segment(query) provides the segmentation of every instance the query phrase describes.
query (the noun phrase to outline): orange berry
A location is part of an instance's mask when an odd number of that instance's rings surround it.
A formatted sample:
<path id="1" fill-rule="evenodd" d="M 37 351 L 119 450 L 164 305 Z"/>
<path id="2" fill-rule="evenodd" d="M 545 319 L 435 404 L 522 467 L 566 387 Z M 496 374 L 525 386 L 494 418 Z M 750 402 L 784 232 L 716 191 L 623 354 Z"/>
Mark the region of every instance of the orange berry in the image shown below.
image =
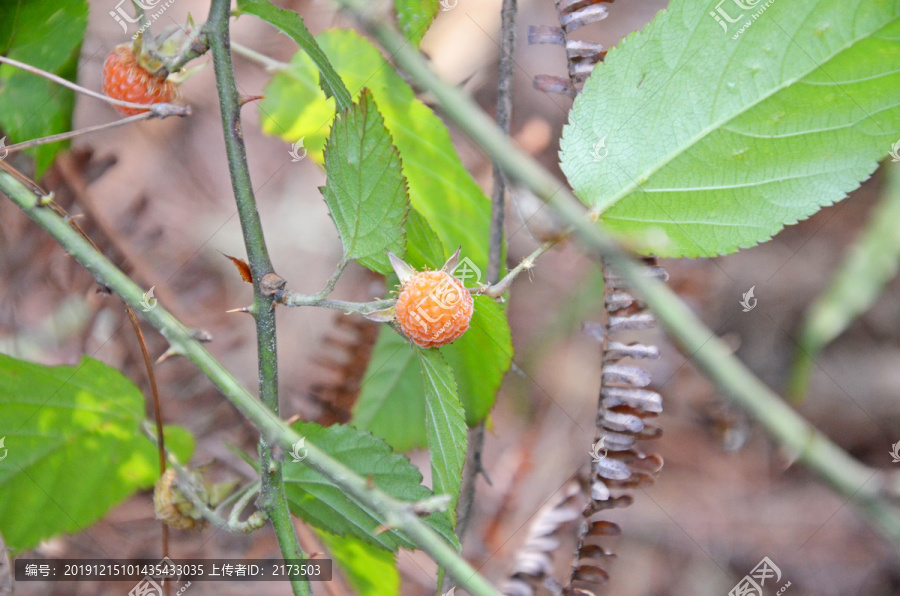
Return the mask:
<path id="1" fill-rule="evenodd" d="M 436 347 L 448 344 L 459 338 L 469 327 L 474 308 L 474 302 L 470 293 L 459 280 L 442 270 L 430 270 L 414 274 L 402 285 L 396 305 L 396 319 L 403 333 L 417 345 L 424 348 Z"/>
<path id="2" fill-rule="evenodd" d="M 104 63 L 102 77 L 102 87 L 105 94 L 111 98 L 129 102 L 144 104 L 165 103 L 171 102 L 176 98 L 177 87 L 174 82 L 153 76 L 147 69 L 138 62 L 130 45 L 122 44 L 113 49 L 107 57 Z M 135 115 L 147 110 L 114 106 L 116 110 L 125 115 Z"/>

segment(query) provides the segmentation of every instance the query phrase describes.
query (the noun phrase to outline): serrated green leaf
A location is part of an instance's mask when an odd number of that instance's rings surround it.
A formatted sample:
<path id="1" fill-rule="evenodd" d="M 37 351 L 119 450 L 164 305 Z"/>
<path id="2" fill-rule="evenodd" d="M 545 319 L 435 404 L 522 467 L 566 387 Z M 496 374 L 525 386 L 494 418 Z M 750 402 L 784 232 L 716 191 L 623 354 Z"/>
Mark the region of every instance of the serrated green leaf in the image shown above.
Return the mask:
<path id="1" fill-rule="evenodd" d="M 562 140 L 562 168 L 579 198 L 602 214 L 602 225 L 640 245 L 643 251 L 671 257 L 724 255 L 766 240 L 783 228 L 841 199 L 867 179 L 900 133 L 900 112 L 896 91 L 900 83 L 900 3 L 884 1 L 795 0 L 761 4 L 741 13 L 736 2 L 722 7 L 737 24 L 718 23 L 709 13 L 717 7 L 692 0 L 673 0 L 643 31 L 627 36 L 595 69 L 575 103 Z"/>
<path id="2" fill-rule="evenodd" d="M 407 250 L 405 261 L 418 270 L 429 269 L 440 269 L 449 256 L 446 252 L 442 242 L 422 215 L 410 208 L 405 227 L 407 238 Z"/>
<path id="3" fill-rule="evenodd" d="M 461 338 L 439 349 L 453 371 L 459 386 L 459 396 L 465 408 L 468 425 L 473 426 L 483 420 L 495 403 L 496 396 L 504 376 L 511 366 L 513 351 L 511 333 L 504 308 L 488 297 L 474 295 L 474 312 L 470 327 Z"/>
<path id="4" fill-rule="evenodd" d="M 269 23 L 293 39 L 297 44 L 309 57 L 320 73 L 320 87 L 330 97 L 334 97 L 337 101 L 337 105 L 343 110 L 349 108 L 352 102 L 350 94 L 343 82 L 307 28 L 302 18 L 296 12 L 276 7 L 267 0 L 238 0 L 235 15 L 245 14 L 251 14 Z"/>
<path id="5" fill-rule="evenodd" d="M 350 535 L 360 539 L 368 544 L 395 551 L 399 547 L 414 549 L 413 543 L 396 529 L 378 533 L 381 524 L 377 515 L 366 506 L 357 502 L 329 480 L 301 462 L 293 462 L 288 459 L 284 466 L 285 491 L 292 512 L 314 526 L 341 535 Z M 422 475 L 405 457 L 394 453 L 386 442 L 365 431 L 343 425 L 334 425 L 326 428 L 314 423 L 301 421 L 292 425 L 294 429 L 332 457 L 363 477 L 370 478 L 373 484 L 396 499 L 414 503 L 428 497 L 433 493 L 421 484 Z M 456 545 L 457 541 L 446 519 L 432 514 L 425 520 L 451 544 Z"/>
<path id="6" fill-rule="evenodd" d="M 159 474 L 156 446 L 143 434 L 144 400 L 138 388 L 119 372 L 95 360 L 86 358 L 77 366 L 44 366 L 0 355 L 0 438 L 4 438 L 0 464 L 0 531 L 11 548 L 26 549 L 53 535 L 83 530 L 138 489 L 152 486 Z M 174 427 L 165 429 L 168 446 L 181 461 L 187 461 L 193 448 L 193 440 L 188 432 Z"/>
<path id="7" fill-rule="evenodd" d="M 900 263 L 900 167 L 892 165 L 888 167 L 888 183 L 880 202 L 872 212 L 865 228 L 856 241 L 848 250 L 844 260 L 834 274 L 827 288 L 811 305 L 804 318 L 789 389 L 790 393 L 796 398 L 805 395 L 811 366 L 822 349 L 843 333 L 852 322 L 875 303 L 887 282 L 896 276 Z"/>
<path id="8" fill-rule="evenodd" d="M 355 32 L 331 28 L 317 36 L 317 42 L 355 96 L 364 87 L 370 89 L 401 157 L 403 172 L 407 179 L 411 204 L 427 220 L 446 248 L 461 246 L 463 255 L 467 256 L 482 270 L 486 270 L 490 219 L 490 202 L 461 163 L 445 126 L 429 107 L 415 98 L 414 92 L 372 44 Z M 264 91 L 267 98 L 260 103 L 260 117 L 263 130 L 292 142 L 302 137 L 311 158 L 321 163 L 323 145 L 331 119 L 322 113 L 334 114 L 333 100 L 328 100 L 314 87 L 315 67 L 305 54 L 299 53 L 292 58 L 289 68 L 276 74 Z"/>
<path id="9" fill-rule="evenodd" d="M 400 158 L 377 107 L 368 90 L 364 90 L 357 103 L 336 118 L 325 151 L 326 185 L 322 192 L 343 243 L 345 256 L 357 260 L 360 264 L 385 275 L 392 270 L 386 251 L 404 256 L 407 239 L 403 227 L 409 207 L 405 180 L 401 171 Z"/>
<path id="10" fill-rule="evenodd" d="M 384 439 L 397 451 L 404 452 L 414 448 L 426 446 L 424 386 L 414 350 L 406 339 L 384 325 L 379 332 L 367 370 L 361 383 L 360 395 L 353 409 L 352 425 L 369 430 L 375 435 Z"/>
<path id="11" fill-rule="evenodd" d="M 456 522 L 456 508 L 460 491 L 463 468 L 465 464 L 467 445 L 467 429 L 464 411 L 457 392 L 457 388 L 452 371 L 437 350 L 417 348 L 417 353 L 425 388 L 426 420 L 429 453 L 431 461 L 434 494 L 447 494 L 452 498 L 446 514 L 454 527 Z"/>
<path id="12" fill-rule="evenodd" d="M 54 0 L 43 2 L 0 2 L 0 54 L 37 67 L 70 80 L 75 80 L 79 53 L 87 21 L 88 6 L 86 0 Z M 17 143 L 70 130 L 74 99 L 74 92 L 34 74 L 3 64 L 0 68 L 0 126 L 7 137 L 7 144 Z M 61 142 L 38 146 L 30 151 L 35 158 L 36 179 L 40 177 L 66 143 Z"/>
<path id="13" fill-rule="evenodd" d="M 398 23 L 402 32 L 414 45 L 418 45 L 440 9 L 438 0 L 394 0 L 394 6 Z"/>
<path id="14" fill-rule="evenodd" d="M 400 596 L 400 576 L 396 566 L 395 555 L 389 551 L 380 550 L 367 544 L 360 540 L 347 536 L 340 536 L 317 529 L 317 534 L 340 569 L 357 596 Z"/>

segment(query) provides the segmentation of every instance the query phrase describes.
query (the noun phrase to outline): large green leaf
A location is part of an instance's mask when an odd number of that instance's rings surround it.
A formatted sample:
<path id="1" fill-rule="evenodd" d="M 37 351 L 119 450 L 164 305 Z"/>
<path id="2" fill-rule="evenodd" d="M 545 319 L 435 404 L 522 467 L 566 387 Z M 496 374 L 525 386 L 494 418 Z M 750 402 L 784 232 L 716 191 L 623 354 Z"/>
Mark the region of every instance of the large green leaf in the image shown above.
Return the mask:
<path id="1" fill-rule="evenodd" d="M 369 544 L 394 551 L 399 547 L 414 549 L 413 543 L 396 530 L 383 531 L 378 516 L 366 506 L 357 502 L 329 480 L 301 462 L 293 462 L 289 457 L 284 464 L 285 490 L 292 512 L 316 527 L 341 535 L 351 535 Z M 334 425 L 326 428 L 314 423 L 301 421 L 294 424 L 294 429 L 332 457 L 363 477 L 369 478 L 375 486 L 397 499 L 412 502 L 420 501 L 433 493 L 421 484 L 422 476 L 418 469 L 412 465 L 406 457 L 394 454 L 387 443 L 369 433 L 350 426 Z M 445 517 L 432 515 L 426 520 L 453 545 L 457 541 Z"/>
<path id="2" fill-rule="evenodd" d="M 844 261 L 836 271 L 828 287 L 815 301 L 806 313 L 800 333 L 799 343 L 789 388 L 789 392 L 796 397 L 805 396 L 810 370 L 815 359 L 821 350 L 846 330 L 849 325 L 876 302 L 886 283 L 896 276 L 900 263 L 900 167 L 890 166 L 888 170 L 889 180 L 881 201 L 873 211 L 865 228 L 860 236 L 848 250 Z"/>
<path id="3" fill-rule="evenodd" d="M 431 461 L 434 493 L 450 495 L 451 499 L 447 514 L 454 526 L 456 519 L 456 507 L 459 496 L 463 468 L 465 464 L 467 445 L 467 429 L 464 412 L 458 396 L 456 384 L 452 371 L 438 351 L 418 348 L 417 352 L 425 387 L 426 423 L 429 453 Z"/>
<path id="4" fill-rule="evenodd" d="M 371 358 L 361 385 L 361 391 L 353 410 L 352 425 L 368 430 L 384 439 L 397 451 L 404 452 L 413 448 L 426 446 L 424 386 L 414 350 L 407 340 L 385 325 L 380 330 Z"/>
<path id="5" fill-rule="evenodd" d="M 900 134 L 900 109 L 897 91 L 900 86 L 900 2 L 864 0 L 794 0 L 761 4 L 741 13 L 737 2 L 718 3 L 735 24 L 712 18 L 718 7 L 693 0 L 675 0 L 642 31 L 626 37 L 594 71 L 574 105 L 562 141 L 562 167 L 580 200 L 602 213 L 602 225 L 640 244 L 645 251 L 667 256 L 709 256 L 733 252 L 769 239 L 786 224 L 792 224 L 841 199 L 867 178 Z"/>
<path id="6" fill-rule="evenodd" d="M 0 2 L 0 54 L 23 62 L 71 80 L 75 79 L 79 53 L 87 21 L 88 7 L 86 0 L 49 0 L 38 2 Z M 5 64 L 0 66 L 0 125 L 9 144 L 21 142 L 70 130 L 74 99 L 72 91 L 38 76 Z M 34 149 L 36 177 L 40 176 L 52 162 L 54 157 L 66 144 L 60 142 L 40 146 Z"/>
<path id="7" fill-rule="evenodd" d="M 292 38 L 313 62 L 320 73 L 320 87 L 330 96 L 336 98 L 338 106 L 342 109 L 350 108 L 351 103 L 351 97 L 346 87 L 306 26 L 302 18 L 295 12 L 276 7 L 267 0 L 238 0 L 235 15 L 246 13 L 261 18 Z"/>
<path id="8" fill-rule="evenodd" d="M 402 256 L 405 252 L 406 240 L 403 226 L 409 207 L 405 180 L 401 172 L 400 158 L 369 91 L 365 89 L 358 102 L 337 117 L 324 153 L 327 180 L 323 195 L 342 240 L 346 256 L 375 271 L 386 274 L 392 270 L 386 251 L 391 251 Z"/>
<path id="9" fill-rule="evenodd" d="M 441 347 L 440 351 L 453 370 L 459 387 L 460 398 L 465 408 L 467 423 L 473 426 L 483 420 L 493 406 L 504 375 L 511 366 L 513 351 L 511 334 L 504 308 L 490 298 L 483 296 L 474 296 L 475 306 L 473 317 L 469 329 L 462 337 L 451 344 Z"/>
<path id="10" fill-rule="evenodd" d="M 159 474 L 156 446 L 142 433 L 141 424 L 144 419 L 144 400 L 138 388 L 119 372 L 95 360 L 86 358 L 77 366 L 44 366 L 0 355 L 0 438 L 3 442 L 0 465 L 0 531 L 9 545 L 16 549 L 26 549 L 53 535 L 83 530 L 138 489 L 152 486 Z M 180 428 L 169 428 L 167 432 L 168 447 L 185 463 L 194 447 L 190 435 Z"/>
<path id="11" fill-rule="evenodd" d="M 405 227 L 407 238 L 407 251 L 405 261 L 418 270 L 429 269 L 440 269 L 448 257 L 442 242 L 422 215 L 413 209 L 410 210 Z"/>
<path id="12" fill-rule="evenodd" d="M 317 533 L 357 596 L 400 596 L 400 577 L 396 566 L 395 555 L 389 551 L 380 550 L 350 536 L 340 536 L 320 530 Z"/>
<path id="13" fill-rule="evenodd" d="M 418 45 L 438 12 L 439 4 L 438 0 L 394 0 L 394 7 L 400 29 L 413 44 Z"/>
<path id="14" fill-rule="evenodd" d="M 373 45 L 355 32 L 333 28 L 317 36 L 317 42 L 355 96 L 365 87 L 370 89 L 401 157 L 403 172 L 407 179 L 412 206 L 424 217 L 448 250 L 462 246 L 462 253 L 482 269 L 486 269 L 491 204 L 461 163 L 445 126 L 432 110 L 416 98 L 413 91 Z M 276 74 L 264 91 L 267 98 L 260 103 L 261 124 L 266 133 L 278 135 L 292 143 L 302 137 L 311 157 L 321 163 L 322 149 L 334 111 L 333 100 L 327 99 L 315 85 L 316 69 L 310 58 L 301 52 L 293 57 L 288 68 Z"/>

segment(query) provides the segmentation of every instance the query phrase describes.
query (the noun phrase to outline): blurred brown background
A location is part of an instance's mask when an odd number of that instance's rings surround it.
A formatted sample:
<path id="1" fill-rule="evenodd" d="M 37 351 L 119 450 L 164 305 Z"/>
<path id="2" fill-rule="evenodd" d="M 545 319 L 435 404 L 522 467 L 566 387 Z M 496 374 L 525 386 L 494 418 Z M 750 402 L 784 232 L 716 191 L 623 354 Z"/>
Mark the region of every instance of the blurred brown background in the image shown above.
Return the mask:
<path id="1" fill-rule="evenodd" d="M 667 461 L 656 485 L 636 494 L 634 506 L 609 514 L 624 530 L 611 547 L 618 553 L 605 594 L 621 596 L 725 594 L 765 555 L 781 568 L 792 595 L 884 595 L 900 593 L 900 563 L 892 547 L 863 522 L 855 508 L 781 453 L 762 431 L 729 406 L 683 355 L 657 331 L 643 338 L 660 344 L 664 356 L 652 364 L 654 387 L 665 398 L 664 437 L 653 446 Z M 245 256 L 227 172 L 211 65 L 182 86 L 183 100 L 194 108 L 192 118 L 148 122 L 80 138 L 45 181 L 71 213 L 86 213 L 80 223 L 102 248 L 185 322 L 213 334 L 212 352 L 249 387 L 256 387 L 254 331 L 250 317 L 223 311 L 248 304 L 252 295 L 223 254 Z M 544 256 L 532 274 L 514 284 L 509 307 L 518 369 L 507 376 L 492 416 L 484 456 L 493 487 L 479 480 L 474 522 L 465 544 L 466 557 L 492 580 L 501 582 L 534 514 L 589 460 L 599 378 L 599 345 L 580 331 L 583 321 L 600 320 L 602 297 L 597 268 L 569 243 Z M 779 392 L 787 377 L 798 319 L 819 291 L 864 222 L 883 185 L 880 173 L 847 200 L 789 228 L 765 245 L 715 260 L 666 261 L 672 287 L 716 333 L 729 339 L 742 360 Z M 99 295 L 90 277 L 6 200 L 0 205 L 0 351 L 46 363 L 76 363 L 83 352 L 117 367 L 145 389 L 147 384 L 135 339 L 117 298 Z M 803 415 L 856 457 L 872 467 L 890 467 L 889 449 L 900 437 L 900 300 L 900 283 L 895 279 L 875 306 L 817 360 L 809 399 L 799 408 Z M 310 160 L 292 164 L 286 142 L 260 134 L 256 107 L 244 108 L 244 130 L 260 212 L 275 267 L 295 291 L 318 291 L 340 257 L 340 243 L 317 189 L 325 176 Z M 251 478 L 252 471 L 224 447 L 226 441 L 254 451 L 255 432 L 189 363 L 174 358 L 158 367 L 166 421 L 187 427 L 199 438 L 194 463 L 211 462 L 223 477 Z M 556 25 L 554 5 L 548 0 L 520 0 L 512 130 L 517 142 L 557 172 L 558 139 L 572 100 L 535 91 L 530 80 L 537 74 L 565 74 L 564 52 L 555 47 L 526 45 L 528 25 Z M 442 12 L 422 45 L 445 76 L 462 85 L 492 114 L 495 95 L 499 0 L 461 0 L 454 10 Z M 335 312 L 308 308 L 278 310 L 283 413 L 313 417 L 320 413 L 310 395 L 339 380 L 326 363 L 336 357 L 324 338 L 337 333 Z M 84 533 L 50 540 L 36 551 L 54 557 L 157 557 L 160 531 L 148 492 L 133 497 Z M 241 537 L 210 529 L 197 534 L 172 531 L 172 557 L 269 557 L 278 553 L 270 530 Z M 99 90 L 101 61 L 113 46 L 124 41 L 107 0 L 94 2 L 77 82 Z M 607 20 L 580 31 L 580 36 L 610 45 L 648 22 L 666 3 L 618 1 Z M 247 16 L 235 22 L 234 39 L 284 61 L 296 50 L 291 41 Z M 405 594 L 434 594 L 435 566 L 424 555 L 400 552 Z M 509 263 L 529 253 L 536 244 L 521 220 L 533 208 L 516 192 L 522 204 L 508 208 Z M 17 584 L 18 594 L 125 594 L 131 585 Z M 338 286 L 335 298 L 365 300 L 384 292 L 377 281 L 353 264 Z M 301 12 L 313 31 L 352 24 L 323 1 L 280 3 Z M 189 587 L 189 594 L 288 594 L 286 585 L 199 584 Z M 486 190 L 490 189 L 490 163 L 451 126 L 464 162 Z M 77 128 L 106 122 L 116 117 L 106 104 L 79 96 L 75 116 Z M 257 65 L 236 57 L 238 84 L 246 95 L 260 95 L 269 75 Z M 189 12 L 202 22 L 208 2 L 175 0 L 163 17 L 182 24 Z M 574 544 L 565 537 L 556 557 L 561 574 L 568 570 Z M 737 301 L 753 285 L 759 303 L 744 314 Z M 345 584 L 339 581 L 314 586 L 320 594 L 349 594 Z M 152 354 L 164 352 L 165 341 L 145 326 Z M 306 547 L 317 551 L 314 535 L 297 522 Z M 412 453 L 430 483 L 426 455 Z"/>

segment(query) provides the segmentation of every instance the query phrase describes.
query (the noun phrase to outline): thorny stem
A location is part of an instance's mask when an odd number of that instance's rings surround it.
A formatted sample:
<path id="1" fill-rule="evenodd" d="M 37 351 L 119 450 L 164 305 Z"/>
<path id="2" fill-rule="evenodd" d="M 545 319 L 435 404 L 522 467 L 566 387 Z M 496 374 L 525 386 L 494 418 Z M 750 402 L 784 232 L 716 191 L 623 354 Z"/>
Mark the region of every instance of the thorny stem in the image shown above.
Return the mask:
<path id="1" fill-rule="evenodd" d="M 512 83 L 514 68 L 513 56 L 516 36 L 515 21 L 517 10 L 517 0 L 503 0 L 501 10 L 500 49 L 498 72 L 498 88 L 496 114 L 498 127 L 508 136 L 510 132 L 513 105 L 512 98 Z M 488 282 L 494 284 L 499 280 L 502 269 L 505 203 L 507 187 L 505 174 L 496 162 L 493 165 L 493 183 L 491 227 L 487 276 Z"/>
<path id="2" fill-rule="evenodd" d="M 316 294 L 309 296 L 310 299 L 321 302 L 325 300 L 333 291 L 337 282 L 340 278 L 348 265 L 350 260 L 345 254 L 337 266 L 335 271 L 326 283 L 325 288 Z"/>
<path id="3" fill-rule="evenodd" d="M 180 71 L 188 62 L 205 54 L 209 49 L 209 41 L 206 34 L 205 28 L 196 28 L 190 32 L 187 39 L 187 43 L 176 56 L 163 59 L 164 68 L 166 73 L 174 73 Z"/>
<path id="4" fill-rule="evenodd" d="M 4 56 L 0 55 L 0 63 L 6 63 L 20 69 L 42 77 L 80 93 L 99 99 L 116 106 L 135 109 L 148 110 L 154 115 L 162 118 L 171 115 L 187 116 L 192 112 L 190 107 L 166 103 L 146 104 L 141 104 L 119 100 L 110 97 L 83 87 L 63 78 L 35 67 Z"/>
<path id="5" fill-rule="evenodd" d="M 134 115 L 111 122 L 75 130 L 67 132 L 31 140 L 7 146 L 6 149 L 10 154 L 36 146 L 62 141 L 82 135 L 120 126 L 155 117 L 162 119 L 172 115 L 183 116 L 189 115 L 189 111 L 185 113 L 176 113 L 172 112 L 163 114 L 147 111 Z"/>
<path id="6" fill-rule="evenodd" d="M 568 232 L 565 232 L 555 239 L 545 242 L 523 259 L 518 265 L 508 272 L 506 276 L 498 282 L 470 290 L 474 294 L 484 295 L 498 300 L 510 287 L 513 281 L 524 271 L 532 269 L 536 260 L 542 255 L 564 238 L 568 236 Z"/>
<path id="7" fill-rule="evenodd" d="M 217 527 L 231 532 L 245 534 L 250 533 L 265 525 L 264 519 L 256 512 L 244 521 L 239 521 L 239 517 L 247 503 L 255 494 L 253 487 L 259 485 L 252 485 L 247 488 L 241 498 L 235 505 L 227 520 L 219 514 L 220 506 L 215 510 L 211 509 L 194 489 L 189 472 L 173 458 L 170 461 L 171 467 L 177 471 L 179 481 L 178 487 L 181 492 L 200 513 L 203 517 Z"/>
<path id="8" fill-rule="evenodd" d="M 396 301 L 391 299 L 377 300 L 364 303 L 335 300 L 320 298 L 316 295 L 305 295 L 286 290 L 279 297 L 279 303 L 288 306 L 314 306 L 343 311 L 348 314 L 357 314 L 366 315 L 376 311 L 384 309 L 394 305 Z"/>
<path id="9" fill-rule="evenodd" d="M 289 64 L 277 60 L 232 40 L 232 49 L 234 53 L 263 66 L 270 72 L 275 72 L 285 70 L 289 68 Z"/>
<path id="10" fill-rule="evenodd" d="M 512 99 L 512 83 L 514 68 L 513 56 L 516 36 L 515 23 L 517 8 L 517 0 L 503 0 L 501 10 L 500 49 L 496 110 L 497 114 L 497 125 L 508 136 L 510 131 L 513 104 Z M 493 163 L 493 187 L 487 275 L 487 282 L 493 287 L 499 280 L 503 266 L 503 252 L 505 208 L 505 202 L 507 187 L 505 174 L 497 163 Z M 483 474 L 490 483 L 482 462 L 485 433 L 485 421 L 481 421 L 470 433 L 469 442 L 469 457 L 461 485 L 465 487 L 458 507 L 459 513 L 457 532 L 458 539 L 462 542 L 471 520 L 478 475 Z M 499 298 L 504 290 L 491 297 Z"/>
<path id="11" fill-rule="evenodd" d="M 241 101 L 235 80 L 230 45 L 230 0 L 213 0 L 205 30 L 212 54 L 230 174 L 254 285 L 254 301 L 250 311 L 256 320 L 260 401 L 277 418 L 279 410 L 277 348 L 276 326 L 273 295 L 285 282 L 275 274 L 269 257 L 250 177 L 240 118 Z M 261 433 L 259 445 L 261 488 L 257 506 L 265 513 L 272 523 L 284 559 L 305 559 L 295 532 L 284 489 L 282 463 L 272 452 L 271 438 Z M 294 595 L 310 595 L 309 582 L 292 578 L 291 583 Z"/>
<path id="12" fill-rule="evenodd" d="M 419 518 L 413 509 L 413 504 L 399 501 L 377 488 L 371 487 L 366 480 L 320 449 L 307 439 L 305 443 L 308 453 L 304 463 L 327 478 L 352 498 L 373 511 L 390 527 L 401 531 L 415 544 L 426 552 L 454 578 L 461 587 L 474 596 L 499 596 L 499 592 L 461 557 L 454 548 Z M 188 358 L 261 433 L 272 444 L 288 451 L 302 437 L 251 395 L 224 366 L 213 357 L 202 343 L 194 337 L 194 332 L 170 314 L 160 303 L 155 308 L 143 314 L 147 321 L 167 339 L 172 351 Z M 53 237 L 70 255 L 87 269 L 101 285 L 108 288 L 134 308 L 139 308 L 145 292 L 97 250 L 58 214 L 40 205 L 46 197 L 32 182 L 23 182 L 19 177 L 4 171 L 0 173 L 0 191 L 7 195 L 25 214 Z"/>
<path id="13" fill-rule="evenodd" d="M 252 498 L 258 494 L 261 485 L 259 481 L 247 486 L 243 491 L 237 491 L 235 494 L 240 496 L 236 501 L 229 516 L 229 523 L 234 523 L 239 517 Z M 227 500 L 221 505 L 226 506 L 228 501 Z"/>
<path id="14" fill-rule="evenodd" d="M 669 288 L 644 274 L 641 265 L 610 238 L 572 193 L 541 165 L 512 144 L 502 130 L 465 93 L 440 79 L 431 69 L 424 58 L 390 27 L 371 19 L 362 0 L 339 0 L 377 39 L 394 60 L 419 86 L 433 94 L 446 115 L 452 120 L 513 179 L 524 185 L 554 209 L 591 252 L 604 257 L 642 297 L 671 335 L 692 358 L 694 362 L 725 394 L 751 414 L 783 448 L 816 473 L 841 494 L 856 501 L 863 511 L 895 544 L 900 545 L 900 518 L 896 507 L 887 500 L 896 496 L 897 482 L 893 476 L 866 466 L 853 458 L 786 404 L 735 357 L 727 344 L 715 336 Z"/>

